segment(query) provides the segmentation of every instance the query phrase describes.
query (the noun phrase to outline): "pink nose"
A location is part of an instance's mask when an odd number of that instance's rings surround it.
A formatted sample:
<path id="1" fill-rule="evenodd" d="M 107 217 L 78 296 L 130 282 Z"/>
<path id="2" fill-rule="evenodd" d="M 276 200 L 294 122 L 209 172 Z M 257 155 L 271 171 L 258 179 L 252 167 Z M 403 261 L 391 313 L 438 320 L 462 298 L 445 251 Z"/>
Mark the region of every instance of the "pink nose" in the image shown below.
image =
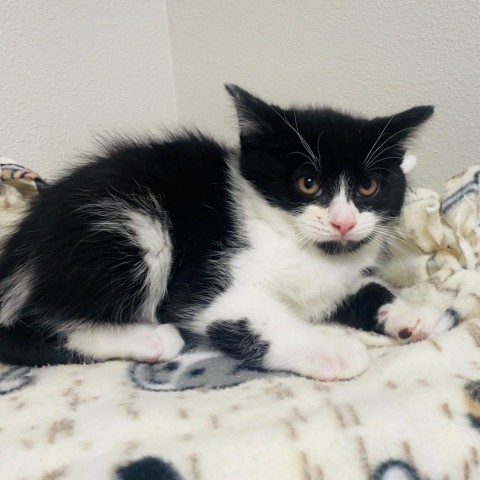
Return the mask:
<path id="1" fill-rule="evenodd" d="M 339 231 L 342 236 L 344 236 L 351 230 L 355 227 L 356 223 L 355 221 L 347 221 L 339 222 L 341 221 L 333 222 L 332 220 L 331 224 L 333 228 Z"/>

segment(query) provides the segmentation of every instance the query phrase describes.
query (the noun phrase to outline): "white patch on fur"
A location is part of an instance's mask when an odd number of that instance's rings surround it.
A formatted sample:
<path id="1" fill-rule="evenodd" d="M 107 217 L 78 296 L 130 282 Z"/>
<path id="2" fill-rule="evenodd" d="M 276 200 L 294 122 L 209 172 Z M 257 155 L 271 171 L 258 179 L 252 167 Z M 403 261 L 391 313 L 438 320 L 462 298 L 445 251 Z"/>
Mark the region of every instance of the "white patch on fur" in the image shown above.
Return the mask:
<path id="1" fill-rule="evenodd" d="M 310 218 L 312 210 L 300 215 L 292 215 L 278 208 L 270 206 L 260 195 L 256 193 L 251 185 L 237 174 L 234 178 L 237 190 L 237 221 L 242 223 L 247 236 L 249 247 L 238 252 L 231 259 L 229 265 L 232 287 L 254 286 L 282 300 L 301 318 L 306 321 L 319 321 L 349 293 L 361 277 L 361 270 L 376 264 L 379 251 L 379 246 L 371 241 L 352 254 L 326 255 L 314 242 L 334 239 L 332 234 L 308 236 L 305 227 L 307 218 L 318 229 L 321 222 L 315 218 Z M 328 224 L 328 232 L 334 229 Z"/>
<path id="2" fill-rule="evenodd" d="M 147 299 L 144 303 L 143 308 L 143 321 L 156 322 L 156 310 L 159 302 L 165 295 L 167 288 L 172 259 L 172 247 L 169 232 L 159 220 L 135 211 L 129 212 L 130 221 L 129 226 L 135 234 L 137 242 L 145 252 L 144 259 L 147 265 L 148 271 L 145 283 L 145 289 L 147 292 Z"/>
<path id="3" fill-rule="evenodd" d="M 184 347 L 184 342 L 177 329 L 171 324 L 156 325 L 135 324 L 121 327 L 113 325 L 82 327 L 67 335 L 66 348 L 73 350 L 96 360 L 102 361 L 112 359 L 128 359 L 153 363 L 169 361 L 176 357 Z"/>
<path id="4" fill-rule="evenodd" d="M 18 319 L 21 310 L 26 301 L 27 300 L 31 290 L 31 274 L 28 269 L 28 266 L 24 266 L 4 281 L 4 283 L 1 288 L 0 321 L 0 325 L 4 326 L 4 327 L 13 325 Z"/>
<path id="5" fill-rule="evenodd" d="M 368 243 L 352 254 L 327 255 L 315 245 L 315 241 L 334 238 L 318 235 L 306 235 L 306 218 L 318 229 L 319 220 L 311 214 L 312 208 L 307 214 L 295 215 L 269 205 L 234 168 L 232 174 L 235 196 L 234 210 L 238 225 L 242 225 L 240 231 L 245 232 L 248 247 L 237 252 L 230 259 L 228 265 L 231 286 L 211 302 L 209 306 L 199 313 L 191 326 L 204 335 L 209 324 L 217 320 L 233 320 L 248 319 L 253 330 L 271 345 L 264 364 L 270 368 L 285 369 L 316 378 L 327 379 L 345 379 L 359 374 L 367 367 L 368 359 L 364 346 L 360 342 L 341 334 L 332 327 L 311 325 L 321 323 L 343 298 L 354 290 L 361 277 L 361 270 L 376 264 L 380 248 L 374 243 Z"/>
<path id="6" fill-rule="evenodd" d="M 342 333 L 338 328 L 330 326 L 316 326 L 302 320 L 287 304 L 263 289 L 253 286 L 235 286 L 218 297 L 213 304 L 201 313 L 197 326 L 206 326 L 219 318 L 236 320 L 244 318 L 248 319 L 250 328 L 255 332 L 260 334 L 262 340 L 270 344 L 262 366 L 270 369 L 291 371 L 301 375 L 323 380 L 338 380 L 351 378 L 360 374 L 367 368 L 369 361 L 365 346 L 357 340 Z"/>
<path id="7" fill-rule="evenodd" d="M 405 155 L 401 164 L 401 168 L 404 174 L 408 173 L 416 166 L 417 160 L 415 155 L 407 153 Z"/>
<path id="8" fill-rule="evenodd" d="M 101 220 L 96 223 L 96 227 L 114 231 L 121 234 L 131 243 L 144 250 L 144 264 L 139 264 L 134 274 L 140 277 L 145 276 L 143 291 L 146 298 L 138 315 L 137 321 L 155 323 L 157 306 L 166 293 L 172 260 L 172 245 L 166 219 L 166 215 L 155 196 L 146 190 L 141 196 L 137 196 L 138 208 L 133 208 L 122 200 L 114 197 L 109 200 L 101 202 L 98 206 Z M 157 216 L 152 216 L 148 211 L 154 211 Z"/>
<path id="9" fill-rule="evenodd" d="M 407 343 L 420 341 L 431 337 L 434 333 L 437 325 L 441 318 L 441 312 L 434 307 L 429 305 L 412 306 L 408 304 L 402 299 L 396 298 L 393 302 L 380 308 L 377 317 L 379 323 L 383 325 L 386 333 Z M 404 331 L 404 335 L 409 334 L 408 338 L 400 338 Z"/>

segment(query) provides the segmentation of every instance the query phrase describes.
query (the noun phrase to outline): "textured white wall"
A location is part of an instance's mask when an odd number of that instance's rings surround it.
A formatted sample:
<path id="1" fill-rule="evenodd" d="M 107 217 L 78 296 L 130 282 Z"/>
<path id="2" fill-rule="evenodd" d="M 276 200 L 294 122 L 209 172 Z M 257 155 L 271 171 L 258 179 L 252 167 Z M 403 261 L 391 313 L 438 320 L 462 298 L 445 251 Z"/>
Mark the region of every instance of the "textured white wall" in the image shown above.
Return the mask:
<path id="1" fill-rule="evenodd" d="M 50 0 L 46 1 L 3 0 L 0 11 L 0 156 L 6 156 L 30 166 L 49 178 L 55 175 L 58 168 L 75 161 L 75 156 L 93 145 L 92 136 L 115 130 L 128 131 L 156 130 L 164 122 L 176 119 L 175 94 L 173 81 L 165 2 L 161 0 L 124 1 L 108 0 Z"/>
<path id="2" fill-rule="evenodd" d="M 467 0 L 385 0 L 354 2 L 343 0 L 303 0 L 299 2 L 284 2 L 276 0 L 207 0 L 144 0 L 132 2 L 109 0 L 47 0 L 40 2 L 21 0 L 2 0 L 0 19 L 0 153 L 31 166 L 49 178 L 54 176 L 57 168 L 75 161 L 75 156 L 91 146 L 94 134 L 117 130 L 128 131 L 156 130 L 165 123 L 171 125 L 178 116 L 181 121 L 196 124 L 231 139 L 236 137 L 235 118 L 222 83 L 235 82 L 277 103 L 306 102 L 326 103 L 373 115 L 391 113 L 418 103 L 437 104 L 437 116 L 425 130 L 418 147 L 419 164 L 416 174 L 419 183 L 438 188 L 446 177 L 467 165 L 476 163 L 480 125 L 480 2 Z M 172 56 L 174 64 L 175 85 L 172 74 Z"/>
<path id="3" fill-rule="evenodd" d="M 179 119 L 234 138 L 235 126 L 233 112 L 222 86 L 224 82 L 237 83 L 276 103 L 305 102 L 325 103 L 372 115 L 393 113 L 416 104 L 434 104 L 438 107 L 435 118 L 425 130 L 418 145 L 419 166 L 416 171 L 417 183 L 439 189 L 446 177 L 458 171 L 465 165 L 480 163 L 477 153 L 480 141 L 480 2 L 476 0 L 384 0 L 355 2 L 344 0 L 305 0 L 294 2 L 271 0 L 215 0 L 203 1 L 167 0 L 178 107 Z"/>

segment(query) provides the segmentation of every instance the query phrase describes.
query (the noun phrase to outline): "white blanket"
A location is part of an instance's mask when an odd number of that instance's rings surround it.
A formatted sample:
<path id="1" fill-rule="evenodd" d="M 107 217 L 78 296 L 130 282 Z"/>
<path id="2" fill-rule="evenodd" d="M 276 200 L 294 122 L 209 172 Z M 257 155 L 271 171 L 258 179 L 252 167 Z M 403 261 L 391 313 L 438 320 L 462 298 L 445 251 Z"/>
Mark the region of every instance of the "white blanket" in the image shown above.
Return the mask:
<path id="1" fill-rule="evenodd" d="M 385 274 L 400 290 L 402 294 L 416 302 L 430 297 L 444 308 L 454 307 L 464 320 L 459 327 L 432 340 L 401 347 L 385 337 L 352 332 L 370 346 L 371 366 L 365 374 L 348 382 L 326 383 L 289 375 L 248 370 L 216 352 L 188 352 L 167 365 L 150 365 L 118 361 L 92 365 L 73 365 L 36 369 L 0 365 L 0 480 L 114 479 L 121 480 L 270 480 L 355 480 L 480 479 L 480 319 L 480 285 L 477 268 L 480 245 L 478 234 L 478 166 L 447 182 L 447 195 L 442 198 L 434 192 L 420 189 L 409 193 L 401 224 L 410 260 L 394 260 Z"/>

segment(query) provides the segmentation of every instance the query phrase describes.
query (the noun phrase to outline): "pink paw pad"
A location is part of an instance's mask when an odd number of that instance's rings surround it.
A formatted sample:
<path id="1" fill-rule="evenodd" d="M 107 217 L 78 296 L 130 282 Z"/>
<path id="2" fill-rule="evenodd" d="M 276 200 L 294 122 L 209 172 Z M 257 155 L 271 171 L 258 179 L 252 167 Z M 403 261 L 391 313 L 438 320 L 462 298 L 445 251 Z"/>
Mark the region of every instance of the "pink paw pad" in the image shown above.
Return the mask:
<path id="1" fill-rule="evenodd" d="M 142 361 L 143 363 L 152 364 L 159 363 L 159 358 L 157 357 L 150 357 L 146 358 Z"/>

